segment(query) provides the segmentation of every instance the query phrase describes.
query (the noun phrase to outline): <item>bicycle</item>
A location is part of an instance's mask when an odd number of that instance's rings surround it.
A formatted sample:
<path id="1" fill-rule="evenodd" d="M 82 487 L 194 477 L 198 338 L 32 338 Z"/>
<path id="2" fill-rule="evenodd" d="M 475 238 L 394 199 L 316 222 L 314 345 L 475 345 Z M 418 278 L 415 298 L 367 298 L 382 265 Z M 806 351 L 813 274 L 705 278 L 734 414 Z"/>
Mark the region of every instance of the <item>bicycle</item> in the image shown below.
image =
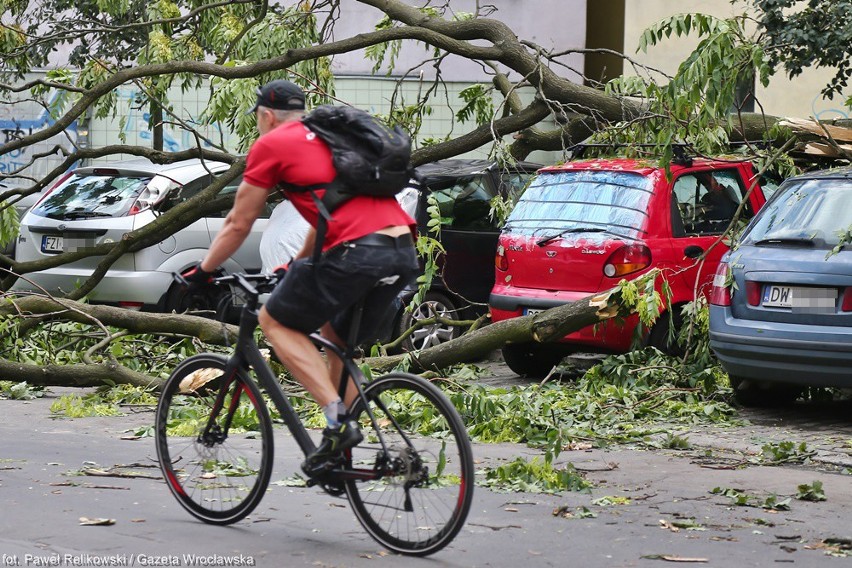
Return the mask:
<path id="1" fill-rule="evenodd" d="M 308 486 L 318 485 L 333 496 L 346 495 L 358 521 L 375 540 L 393 552 L 423 557 L 444 548 L 460 531 L 471 506 L 474 476 L 472 451 L 467 432 L 455 408 L 437 387 L 415 374 L 393 372 L 368 382 L 353 360 L 355 337 L 364 306 L 355 306 L 348 346 L 344 351 L 315 333 L 310 336 L 315 346 L 340 356 L 344 363 L 343 377 L 351 376 L 358 393 L 350 414 L 361 426 L 365 441 L 345 453 L 328 471 L 305 481 Z M 243 519 L 257 507 L 270 481 L 273 464 L 273 424 L 261 386 L 305 455 L 315 450 L 315 443 L 262 355 L 253 336 L 258 323 L 259 295 L 273 287 L 276 279 L 262 275 L 233 274 L 214 279 L 217 284 L 227 284 L 244 292 L 237 340 L 231 357 L 212 353 L 197 354 L 180 363 L 163 386 L 156 412 L 157 455 L 170 491 L 190 514 L 206 523 L 227 525 Z M 348 381 L 340 380 L 340 395 L 343 400 Z"/>

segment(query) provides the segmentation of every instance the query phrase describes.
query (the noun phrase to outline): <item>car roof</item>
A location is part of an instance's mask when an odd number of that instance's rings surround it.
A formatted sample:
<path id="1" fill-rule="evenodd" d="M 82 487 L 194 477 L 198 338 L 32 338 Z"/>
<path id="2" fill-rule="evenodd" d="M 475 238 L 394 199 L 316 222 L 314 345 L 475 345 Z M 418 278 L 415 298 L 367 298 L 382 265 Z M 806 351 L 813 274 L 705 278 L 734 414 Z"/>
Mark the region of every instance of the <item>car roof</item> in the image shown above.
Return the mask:
<path id="1" fill-rule="evenodd" d="M 595 158 L 567 162 L 565 163 L 541 168 L 540 173 L 554 173 L 568 171 L 584 171 L 591 170 L 631 172 L 646 175 L 662 169 L 658 162 L 652 159 L 622 158 Z M 748 161 L 740 158 L 732 159 L 718 160 L 703 158 L 693 158 L 690 169 L 706 167 L 727 168 L 738 162 Z M 672 174 L 687 168 L 682 164 L 671 162 L 670 167 Z"/>
<path id="2" fill-rule="evenodd" d="M 496 161 L 481 159 L 445 159 L 421 165 L 416 168 L 417 172 L 422 176 L 429 179 L 436 179 L 453 178 L 463 176 L 479 174 L 493 167 L 499 167 Z M 541 164 L 523 161 L 507 168 L 508 170 L 535 172 L 541 167 Z"/>
<path id="3" fill-rule="evenodd" d="M 167 164 L 156 164 L 145 158 L 137 158 L 128 160 L 104 163 L 78 168 L 73 171 L 78 174 L 86 175 L 95 173 L 99 170 L 111 169 L 118 170 L 120 174 L 129 175 L 137 174 L 152 175 L 161 175 L 180 183 L 185 183 L 199 178 L 209 170 L 215 173 L 221 172 L 229 167 L 226 163 L 216 161 L 195 159 L 185 160 Z"/>
<path id="4" fill-rule="evenodd" d="M 810 171 L 790 178 L 786 181 L 792 181 L 812 179 L 831 179 L 852 178 L 852 166 L 844 166 L 830 169 Z"/>

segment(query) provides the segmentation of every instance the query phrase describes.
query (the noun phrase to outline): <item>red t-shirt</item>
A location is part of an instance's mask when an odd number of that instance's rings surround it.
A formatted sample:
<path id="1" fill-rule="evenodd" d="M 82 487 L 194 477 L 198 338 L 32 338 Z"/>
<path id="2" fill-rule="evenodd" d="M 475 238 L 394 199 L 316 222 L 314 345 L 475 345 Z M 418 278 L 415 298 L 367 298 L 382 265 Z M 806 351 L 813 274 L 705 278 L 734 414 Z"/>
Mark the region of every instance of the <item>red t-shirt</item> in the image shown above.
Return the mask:
<path id="1" fill-rule="evenodd" d="M 298 185 L 311 185 L 331 182 L 336 174 L 328 146 L 299 121 L 291 121 L 281 125 L 259 138 L 250 148 L 243 179 L 253 185 L 271 190 L 280 182 Z M 323 251 L 345 241 L 350 241 L 390 226 L 408 225 L 414 231 L 416 227 L 415 221 L 403 211 L 394 197 L 357 196 L 346 202 L 332 213 L 323 245 Z M 319 215 L 310 192 L 284 191 L 299 213 L 315 228 Z M 325 191 L 321 189 L 316 192 L 321 199 Z"/>

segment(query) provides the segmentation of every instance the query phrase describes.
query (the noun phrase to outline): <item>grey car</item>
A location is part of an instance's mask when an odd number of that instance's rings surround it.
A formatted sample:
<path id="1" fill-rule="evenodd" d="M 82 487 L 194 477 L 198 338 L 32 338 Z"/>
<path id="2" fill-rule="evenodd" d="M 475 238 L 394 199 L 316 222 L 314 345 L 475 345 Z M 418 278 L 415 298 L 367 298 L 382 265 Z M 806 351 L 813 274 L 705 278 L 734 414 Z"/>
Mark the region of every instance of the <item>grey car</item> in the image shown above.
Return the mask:
<path id="1" fill-rule="evenodd" d="M 119 241 L 125 233 L 141 228 L 178 204 L 197 194 L 229 167 L 226 163 L 192 160 L 158 166 L 142 158 L 129 161 L 79 168 L 71 172 L 28 211 L 22 220 L 15 258 L 22 262 L 38 260 L 83 247 Z M 173 283 L 172 273 L 181 271 L 202 259 L 213 238 L 223 225 L 227 209 L 200 219 L 154 245 L 119 258 L 89 295 L 89 301 L 138 309 L 162 311 L 182 311 L 191 305 L 183 291 Z M 13 291 L 39 291 L 43 289 L 53 294 L 67 293 L 88 279 L 103 257 L 92 256 L 69 264 L 26 275 L 15 284 Z M 259 242 L 268 220 L 269 207 L 264 216 L 256 221 L 249 237 L 241 247 L 222 267 L 228 272 L 240 271 L 257 272 L 260 268 Z M 227 186 L 220 195 L 236 191 L 238 179 Z"/>
<path id="2" fill-rule="evenodd" d="M 711 296 L 710 315 L 710 345 L 729 374 L 737 397 L 744 404 L 771 404 L 794 400 L 805 386 L 852 387 L 852 226 L 852 168 L 807 174 L 786 180 L 770 200 L 748 226 L 739 246 L 726 254 L 717 271 Z"/>

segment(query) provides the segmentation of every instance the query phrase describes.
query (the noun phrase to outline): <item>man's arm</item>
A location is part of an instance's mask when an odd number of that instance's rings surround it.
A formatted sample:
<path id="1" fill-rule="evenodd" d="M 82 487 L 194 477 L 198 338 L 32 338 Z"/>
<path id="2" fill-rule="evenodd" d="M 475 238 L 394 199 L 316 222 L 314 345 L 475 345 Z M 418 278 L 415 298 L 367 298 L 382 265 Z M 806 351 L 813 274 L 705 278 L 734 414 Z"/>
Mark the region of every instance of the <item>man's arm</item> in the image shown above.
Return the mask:
<path id="1" fill-rule="evenodd" d="M 237 251 L 249 234 L 253 224 L 263 211 L 268 197 L 268 190 L 243 181 L 238 188 L 233 206 L 226 218 L 222 229 L 216 236 L 211 245 L 205 258 L 201 263 L 201 269 L 211 273 Z"/>

